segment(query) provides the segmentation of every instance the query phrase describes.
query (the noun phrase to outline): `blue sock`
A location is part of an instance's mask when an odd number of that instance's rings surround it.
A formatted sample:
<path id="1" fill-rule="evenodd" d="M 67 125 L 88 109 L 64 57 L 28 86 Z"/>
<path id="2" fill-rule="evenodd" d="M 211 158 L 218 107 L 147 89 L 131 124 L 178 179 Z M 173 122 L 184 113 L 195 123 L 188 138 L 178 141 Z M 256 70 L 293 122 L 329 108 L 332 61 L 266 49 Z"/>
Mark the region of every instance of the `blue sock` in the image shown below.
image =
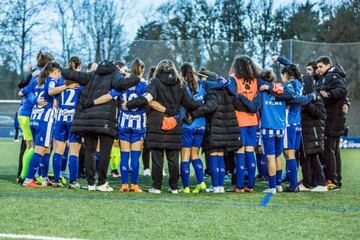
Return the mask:
<path id="1" fill-rule="evenodd" d="M 50 155 L 51 154 L 47 153 L 43 156 L 41 163 L 41 174 L 42 178 L 47 178 L 48 176 L 49 165 Z"/>
<path id="2" fill-rule="evenodd" d="M 77 156 L 71 155 L 70 154 L 68 163 L 69 171 L 69 182 L 75 182 L 77 180 L 79 164 L 79 158 Z"/>
<path id="3" fill-rule="evenodd" d="M 132 149 L 131 154 L 131 174 L 131 183 L 134 184 L 138 184 L 139 168 L 139 160 L 141 155 L 141 151 L 133 151 Z"/>
<path id="4" fill-rule="evenodd" d="M 59 180 L 60 176 L 61 167 L 62 161 L 62 155 L 58 153 L 54 153 L 53 158 L 53 166 L 54 180 L 57 181 Z"/>
<path id="5" fill-rule="evenodd" d="M 246 158 L 246 164 L 248 172 L 248 188 L 253 188 L 255 183 L 256 167 L 256 162 L 254 154 L 254 152 L 245 152 Z"/>
<path id="6" fill-rule="evenodd" d="M 127 152 L 121 151 L 120 157 L 121 156 L 120 166 L 120 170 L 121 174 L 122 184 L 127 184 L 128 182 L 128 178 L 129 164 L 128 166 L 130 152 Z"/>
<path id="7" fill-rule="evenodd" d="M 267 159 L 265 154 L 261 154 L 260 167 L 261 171 L 261 175 L 266 178 L 268 176 L 267 167 Z"/>
<path id="8" fill-rule="evenodd" d="M 99 162 L 100 152 L 96 151 L 95 156 L 96 170 L 97 173 L 99 170 Z"/>
<path id="9" fill-rule="evenodd" d="M 219 168 L 218 163 L 217 156 L 210 155 L 209 157 L 209 161 L 211 177 L 212 186 L 214 187 L 218 187 L 219 185 Z"/>
<path id="10" fill-rule="evenodd" d="M 204 180 L 204 175 L 203 164 L 201 160 L 199 159 L 194 159 L 196 160 L 192 160 L 192 164 L 195 171 L 196 176 L 197 180 L 197 184 L 199 184 L 203 182 Z"/>
<path id="11" fill-rule="evenodd" d="M 282 181 L 282 170 L 277 170 L 276 173 L 276 185 L 279 185 L 277 186 L 281 185 Z"/>
<path id="12" fill-rule="evenodd" d="M 268 178 L 268 182 L 269 188 L 275 188 L 276 186 L 276 176 L 275 175 L 273 176 L 269 176 Z"/>
<path id="13" fill-rule="evenodd" d="M 39 154 L 35 152 L 33 155 L 31 160 L 29 166 L 27 177 L 28 179 L 32 179 L 36 176 L 35 175 L 39 168 L 39 166 L 43 157 Z"/>
<path id="14" fill-rule="evenodd" d="M 288 173 L 290 185 L 290 189 L 295 190 L 298 185 L 297 178 L 297 163 L 296 159 L 289 159 L 291 160 L 287 160 L 288 166 Z"/>
<path id="15" fill-rule="evenodd" d="M 183 184 L 183 186 L 184 188 L 189 187 L 190 179 L 190 162 L 188 161 L 184 162 L 186 161 L 181 161 L 180 165 L 181 177 Z"/>
<path id="16" fill-rule="evenodd" d="M 66 171 L 66 169 L 68 158 L 69 147 L 67 145 L 64 152 L 64 154 L 62 156 L 61 171 L 64 171 L 62 172 Z"/>
<path id="17" fill-rule="evenodd" d="M 241 188 L 240 189 L 244 188 L 245 169 L 245 154 L 241 153 L 236 153 L 236 165 L 235 163 L 236 171 L 236 175 L 237 179 L 236 180 L 236 184 L 237 188 Z"/>
<path id="18" fill-rule="evenodd" d="M 223 156 L 219 156 L 217 157 L 219 168 L 219 186 L 224 186 L 225 172 L 225 165 L 224 158 Z"/>

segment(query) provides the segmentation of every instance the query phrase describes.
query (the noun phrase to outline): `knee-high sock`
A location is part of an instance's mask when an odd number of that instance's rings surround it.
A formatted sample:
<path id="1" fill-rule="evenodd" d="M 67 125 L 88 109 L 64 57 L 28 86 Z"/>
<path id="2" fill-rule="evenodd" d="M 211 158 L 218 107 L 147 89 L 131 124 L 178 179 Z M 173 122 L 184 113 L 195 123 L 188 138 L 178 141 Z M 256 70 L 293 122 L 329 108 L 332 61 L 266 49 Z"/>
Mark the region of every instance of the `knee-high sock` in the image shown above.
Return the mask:
<path id="1" fill-rule="evenodd" d="M 240 189 L 244 188 L 245 169 L 245 154 L 243 153 L 236 153 L 236 177 L 237 179 L 236 184 L 237 188 L 241 188 Z"/>
<path id="2" fill-rule="evenodd" d="M 111 155 L 110 164 L 111 170 L 117 170 L 119 166 L 120 160 L 120 148 L 116 147 L 113 147 L 111 151 Z"/>
<path id="3" fill-rule="evenodd" d="M 212 186 L 214 187 L 218 187 L 219 185 L 219 169 L 217 156 L 212 156 L 211 154 L 209 157 L 209 162 L 211 174 L 211 178 Z"/>
<path id="4" fill-rule="evenodd" d="M 122 185 L 123 184 L 127 184 L 128 182 L 128 176 L 129 166 L 128 161 L 129 163 L 129 158 L 130 152 L 127 152 L 121 151 L 120 172 L 121 172 Z"/>
<path id="5" fill-rule="evenodd" d="M 190 162 L 188 161 L 181 161 L 180 165 L 181 179 L 182 179 L 183 185 L 184 188 L 189 187 L 190 179 Z"/>
<path id="6" fill-rule="evenodd" d="M 79 164 L 79 157 L 74 155 L 70 155 L 69 158 L 68 164 L 69 170 L 69 182 L 75 182 L 77 180 Z"/>
<path id="7" fill-rule="evenodd" d="M 99 170 L 99 162 L 100 152 L 96 151 L 95 156 L 95 160 L 96 166 L 95 164 L 96 168 L 96 172 L 100 171 Z"/>
<path id="8" fill-rule="evenodd" d="M 61 172 L 65 172 L 66 170 L 68 160 L 68 156 L 69 148 L 70 147 L 66 146 L 64 153 L 62 157 L 61 168 Z"/>
<path id="9" fill-rule="evenodd" d="M 193 161 L 192 159 L 192 164 L 195 171 L 195 173 L 197 180 L 197 184 L 199 184 L 203 182 L 204 177 L 204 173 L 203 164 L 201 160 L 202 159 L 194 159 Z"/>
<path id="10" fill-rule="evenodd" d="M 43 179 L 47 178 L 48 177 L 49 163 L 50 159 L 50 155 L 51 154 L 47 153 L 43 156 L 41 163 L 41 175 Z"/>
<path id="11" fill-rule="evenodd" d="M 24 179 L 27 177 L 28 169 L 29 169 L 29 165 L 35 151 L 34 147 L 26 150 L 23 156 L 23 166 L 21 174 L 21 178 Z"/>
<path id="12" fill-rule="evenodd" d="M 282 170 L 277 170 L 276 173 L 276 185 L 281 185 L 282 181 Z"/>
<path id="13" fill-rule="evenodd" d="M 288 173 L 290 184 L 290 188 L 293 190 L 295 190 L 298 185 L 297 178 L 297 163 L 296 159 L 289 159 L 291 160 L 287 160 L 288 166 Z"/>
<path id="14" fill-rule="evenodd" d="M 219 168 L 219 186 L 224 186 L 225 172 L 225 163 L 224 158 L 223 156 L 219 156 L 217 157 Z"/>
<path id="15" fill-rule="evenodd" d="M 249 151 L 245 152 L 246 158 L 246 163 L 248 174 L 249 179 L 248 183 L 248 187 L 251 188 L 253 188 L 255 183 L 256 165 L 256 162 L 254 154 L 254 152 L 247 152 Z"/>
<path id="16" fill-rule="evenodd" d="M 54 153 L 53 158 L 53 166 L 54 180 L 57 181 L 60 179 L 60 175 L 62 160 L 62 155 L 58 153 Z"/>
<path id="17" fill-rule="evenodd" d="M 139 160 L 141 155 L 141 151 L 131 151 L 131 165 L 130 163 L 131 171 L 131 183 L 134 184 L 138 184 L 139 168 L 139 164 L 140 166 Z"/>
<path id="18" fill-rule="evenodd" d="M 258 167 L 260 170 L 260 175 L 263 177 L 267 177 L 268 173 L 267 172 L 267 162 L 266 155 L 264 154 L 259 154 L 261 155 L 260 158 L 260 166 Z"/>
<path id="19" fill-rule="evenodd" d="M 36 176 L 35 175 L 39 168 L 39 166 L 43 157 L 39 154 L 38 153 L 34 153 L 32 157 L 30 162 L 28 171 L 26 179 L 32 179 Z"/>
<path id="20" fill-rule="evenodd" d="M 275 188 L 276 186 L 276 176 L 275 175 L 273 176 L 269 176 L 268 179 L 268 184 L 269 188 Z"/>

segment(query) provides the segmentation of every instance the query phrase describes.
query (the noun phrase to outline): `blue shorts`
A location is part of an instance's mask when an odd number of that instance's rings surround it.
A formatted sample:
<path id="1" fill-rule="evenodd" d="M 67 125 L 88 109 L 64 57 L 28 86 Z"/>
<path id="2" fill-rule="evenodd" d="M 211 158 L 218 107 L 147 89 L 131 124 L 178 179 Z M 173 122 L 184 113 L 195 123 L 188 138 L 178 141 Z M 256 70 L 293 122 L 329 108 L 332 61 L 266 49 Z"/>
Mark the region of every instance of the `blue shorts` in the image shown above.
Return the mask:
<path id="1" fill-rule="evenodd" d="M 70 143 L 81 143 L 81 137 L 75 133 L 74 133 L 70 131 L 71 127 L 71 122 L 57 121 L 55 124 L 54 135 L 54 139 L 57 141 L 65 142 L 69 140 Z"/>
<path id="2" fill-rule="evenodd" d="M 262 144 L 265 155 L 271 155 L 280 156 L 283 152 L 283 150 L 284 130 L 263 129 L 262 129 L 261 130 L 261 134 Z"/>
<path id="3" fill-rule="evenodd" d="M 50 147 L 52 138 L 52 130 L 53 122 L 39 121 L 33 121 L 35 122 L 30 122 L 30 126 L 34 141 L 35 146 L 48 147 Z"/>
<path id="4" fill-rule="evenodd" d="M 118 131 L 118 136 L 119 140 L 124 141 L 131 143 L 131 144 L 139 141 L 143 141 L 145 137 L 146 129 L 142 129 L 124 128 L 119 128 Z"/>
<path id="5" fill-rule="evenodd" d="M 256 132 L 258 128 L 258 126 L 250 126 L 246 127 L 240 127 L 240 131 L 242 144 L 244 146 L 255 146 L 256 144 Z"/>
<path id="6" fill-rule="evenodd" d="M 195 148 L 200 148 L 202 144 L 205 132 L 205 128 L 182 128 L 182 147 L 186 148 L 197 147 Z"/>
<path id="7" fill-rule="evenodd" d="M 296 125 L 291 125 L 287 127 L 285 131 L 284 142 L 284 149 L 291 149 L 298 150 L 300 147 L 302 135 L 302 129 L 301 124 L 294 124 Z"/>

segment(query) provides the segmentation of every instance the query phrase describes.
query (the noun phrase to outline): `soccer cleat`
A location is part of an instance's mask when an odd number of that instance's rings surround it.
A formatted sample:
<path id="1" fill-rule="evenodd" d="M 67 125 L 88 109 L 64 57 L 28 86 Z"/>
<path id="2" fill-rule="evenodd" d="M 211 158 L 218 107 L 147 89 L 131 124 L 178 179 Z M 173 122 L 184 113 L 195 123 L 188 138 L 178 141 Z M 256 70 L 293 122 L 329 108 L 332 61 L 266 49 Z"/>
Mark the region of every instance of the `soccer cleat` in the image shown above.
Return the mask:
<path id="1" fill-rule="evenodd" d="M 69 174 L 64 171 L 61 171 L 60 174 L 61 179 L 62 178 L 69 179 Z M 65 183 L 66 185 L 66 182 Z"/>
<path id="2" fill-rule="evenodd" d="M 17 179 L 17 183 L 21 185 L 24 183 L 25 179 L 23 179 L 20 177 L 18 178 Z"/>
<path id="3" fill-rule="evenodd" d="M 131 184 L 130 188 L 130 192 L 141 193 L 142 191 L 142 189 L 136 184 Z"/>
<path id="4" fill-rule="evenodd" d="M 88 185 L 88 191 L 96 191 L 96 186 L 94 185 Z"/>
<path id="5" fill-rule="evenodd" d="M 130 188 L 129 190 L 129 185 L 127 184 L 122 184 L 120 188 L 119 187 L 119 192 L 129 192 Z"/>
<path id="6" fill-rule="evenodd" d="M 202 192 L 206 190 L 206 186 L 205 182 L 201 182 L 203 183 L 198 184 L 194 190 L 191 192 L 196 194 Z"/>
<path id="7" fill-rule="evenodd" d="M 161 194 L 161 190 L 155 189 L 156 188 L 151 188 L 147 191 L 150 193 L 155 194 Z"/>
<path id="8" fill-rule="evenodd" d="M 252 193 L 254 192 L 254 189 L 252 188 L 245 188 L 245 192 Z"/>
<path id="9" fill-rule="evenodd" d="M 36 178 L 36 183 L 40 185 L 42 185 L 43 181 L 42 177 L 40 176 Z"/>
<path id="10" fill-rule="evenodd" d="M 310 191 L 310 188 L 308 188 L 304 185 L 303 184 L 302 182 L 298 187 L 299 189 L 299 191 Z"/>
<path id="11" fill-rule="evenodd" d="M 148 169 L 145 169 L 143 173 L 143 176 L 151 176 L 151 171 L 148 167 Z"/>
<path id="12" fill-rule="evenodd" d="M 224 186 L 219 186 L 219 193 L 225 193 L 225 189 Z"/>
<path id="13" fill-rule="evenodd" d="M 329 191 L 330 190 L 334 190 L 338 188 L 337 185 L 333 184 L 330 180 L 328 180 L 326 185 Z"/>
<path id="14" fill-rule="evenodd" d="M 187 194 L 191 193 L 190 192 L 190 188 L 189 187 L 185 187 L 181 192 Z"/>
<path id="15" fill-rule="evenodd" d="M 53 185 L 54 188 L 62 188 L 65 186 L 61 183 L 63 182 L 57 181 L 55 181 Z"/>
<path id="16" fill-rule="evenodd" d="M 113 188 L 109 186 L 109 184 L 110 183 L 106 182 L 105 183 L 99 186 L 96 186 L 96 190 L 102 192 L 113 192 Z"/>
<path id="17" fill-rule="evenodd" d="M 300 191 L 299 188 L 299 187 L 294 188 L 296 189 L 292 189 L 289 187 L 285 189 L 284 192 L 289 192 L 296 193 Z"/>
<path id="18" fill-rule="evenodd" d="M 171 189 L 169 186 L 168 191 L 169 193 L 174 194 L 178 194 L 179 193 L 178 189 Z"/>
<path id="19" fill-rule="evenodd" d="M 267 193 L 276 194 L 277 192 L 276 188 L 269 188 L 265 190 L 264 189 L 263 193 Z"/>
<path id="20" fill-rule="evenodd" d="M 214 187 L 212 185 L 204 191 L 208 192 L 206 193 L 210 193 L 214 191 Z"/>
<path id="21" fill-rule="evenodd" d="M 35 181 L 30 181 L 23 184 L 24 187 L 33 188 L 44 188 L 44 186 L 42 185 L 37 184 Z"/>
<path id="22" fill-rule="evenodd" d="M 116 169 L 112 170 L 111 171 L 111 176 L 115 178 L 121 177 L 121 176 L 118 170 Z"/>
<path id="23" fill-rule="evenodd" d="M 237 188 L 237 186 L 234 192 L 237 193 L 245 193 L 245 189 L 243 188 Z"/>
<path id="24" fill-rule="evenodd" d="M 214 188 L 213 193 L 215 194 L 217 194 L 221 193 L 220 187 L 214 187 L 213 190 Z"/>
<path id="25" fill-rule="evenodd" d="M 319 185 L 314 188 L 309 191 L 313 192 L 327 192 L 328 190 L 327 186 L 323 186 Z"/>
<path id="26" fill-rule="evenodd" d="M 68 189 L 80 189 L 81 187 L 81 185 L 79 183 L 75 182 L 69 182 Z"/>
<path id="27" fill-rule="evenodd" d="M 277 185 L 276 187 L 276 191 L 279 192 L 283 192 L 283 189 L 281 185 Z"/>
<path id="28" fill-rule="evenodd" d="M 61 176 L 60 178 L 60 182 L 61 182 L 63 186 L 66 185 L 67 181 L 65 177 Z"/>

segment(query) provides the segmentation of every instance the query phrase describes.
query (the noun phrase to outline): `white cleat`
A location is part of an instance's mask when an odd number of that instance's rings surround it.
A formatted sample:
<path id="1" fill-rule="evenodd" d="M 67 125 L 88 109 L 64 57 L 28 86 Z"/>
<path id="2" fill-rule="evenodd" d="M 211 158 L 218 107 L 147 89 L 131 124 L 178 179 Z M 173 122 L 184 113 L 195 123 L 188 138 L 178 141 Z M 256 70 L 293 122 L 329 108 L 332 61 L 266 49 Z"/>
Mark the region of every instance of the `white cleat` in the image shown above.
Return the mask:
<path id="1" fill-rule="evenodd" d="M 151 171 L 148 167 L 148 169 L 145 169 L 143 173 L 143 176 L 151 176 Z"/>
<path id="2" fill-rule="evenodd" d="M 313 192 L 327 192 L 328 190 L 329 189 L 325 186 L 324 186 L 318 185 L 320 186 L 317 186 L 309 191 Z"/>
<path id="3" fill-rule="evenodd" d="M 308 188 L 301 183 L 298 187 L 299 189 L 299 191 L 309 191 L 312 189 Z"/>
<path id="4" fill-rule="evenodd" d="M 161 190 L 155 189 L 156 188 L 151 188 L 147 191 L 150 193 L 155 194 L 161 194 Z"/>
<path id="5" fill-rule="evenodd" d="M 97 186 L 96 185 L 96 190 L 102 192 L 112 192 L 114 191 L 112 187 L 109 186 L 108 182 L 104 183 L 103 185 Z"/>
<path id="6" fill-rule="evenodd" d="M 217 194 L 221 193 L 220 187 L 214 187 L 213 189 L 213 193 Z"/>
<path id="7" fill-rule="evenodd" d="M 88 185 L 88 191 L 96 191 L 96 186 L 94 185 Z"/>
<path id="8" fill-rule="evenodd" d="M 179 194 L 178 189 L 172 190 L 174 189 L 168 188 L 168 192 L 172 194 L 178 194 L 178 192 Z"/>
<path id="9" fill-rule="evenodd" d="M 267 193 L 276 194 L 277 192 L 276 188 L 269 188 L 265 190 L 262 192 Z"/>
<path id="10" fill-rule="evenodd" d="M 220 186 L 219 189 L 220 194 L 221 193 L 225 193 L 225 191 L 224 186 Z"/>
<path id="11" fill-rule="evenodd" d="M 276 187 L 276 191 L 279 192 L 283 192 L 283 189 L 281 185 L 277 185 Z"/>
<path id="12" fill-rule="evenodd" d="M 211 193 L 214 192 L 214 188 L 215 187 L 211 186 L 205 190 L 207 193 Z"/>

